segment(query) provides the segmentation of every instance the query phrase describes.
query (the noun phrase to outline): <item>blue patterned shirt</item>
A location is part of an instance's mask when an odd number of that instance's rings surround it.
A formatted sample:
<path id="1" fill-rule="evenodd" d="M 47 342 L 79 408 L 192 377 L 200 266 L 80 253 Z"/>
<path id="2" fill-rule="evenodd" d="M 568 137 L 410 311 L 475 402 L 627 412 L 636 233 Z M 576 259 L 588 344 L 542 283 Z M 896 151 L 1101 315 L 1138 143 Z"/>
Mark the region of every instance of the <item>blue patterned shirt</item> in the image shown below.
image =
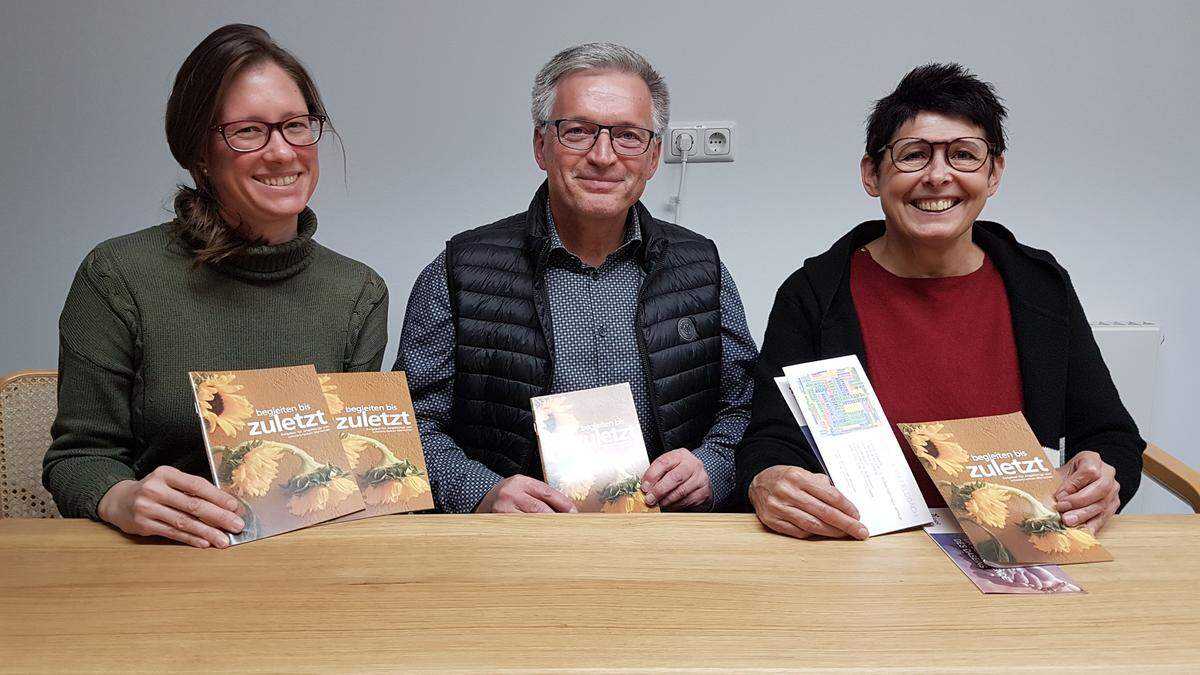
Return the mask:
<path id="1" fill-rule="evenodd" d="M 623 243 L 597 268 L 589 267 L 564 247 L 546 205 L 551 251 L 545 272 L 545 284 L 549 297 L 555 361 L 550 394 L 629 382 L 645 438 L 652 438 L 652 412 L 636 335 L 637 299 L 645 273 L 636 260 L 641 241 L 636 211 L 632 210 Z M 502 477 L 479 462 L 468 458 L 452 437 L 451 410 L 455 374 L 454 349 L 456 339 L 443 252 L 420 273 L 409 298 L 395 370 L 406 370 L 437 507 L 451 513 L 471 512 Z M 712 504 L 724 503 L 734 489 L 734 449 L 748 425 L 753 384 L 752 371 L 758 352 L 748 329 L 740 297 L 729 272 L 722 263 L 721 318 L 723 360 L 720 411 L 699 447 L 689 449 L 703 462 L 712 483 Z"/>

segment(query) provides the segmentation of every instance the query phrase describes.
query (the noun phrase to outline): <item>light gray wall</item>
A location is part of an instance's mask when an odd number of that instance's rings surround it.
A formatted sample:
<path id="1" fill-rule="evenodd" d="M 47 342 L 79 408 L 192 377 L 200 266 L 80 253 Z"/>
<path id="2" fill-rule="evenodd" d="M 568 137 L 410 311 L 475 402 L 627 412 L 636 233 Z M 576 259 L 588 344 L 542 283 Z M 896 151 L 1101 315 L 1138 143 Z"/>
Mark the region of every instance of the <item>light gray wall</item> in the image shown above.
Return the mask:
<path id="1" fill-rule="evenodd" d="M 1028 3 L 540 2 L 5 2 L 0 27 L 0 370 L 56 365 L 56 319 L 76 266 L 91 246 L 103 239 L 166 220 L 172 186 L 183 178 L 163 139 L 162 114 L 174 73 L 190 49 L 216 26 L 237 20 L 262 25 L 311 67 L 345 141 L 350 172 L 344 177 L 336 144 L 324 144 L 324 178 L 312 204 L 321 218 L 320 241 L 373 266 L 387 279 L 392 293 L 392 354 L 412 280 L 452 233 L 524 209 L 540 177 L 531 155 L 528 92 L 534 71 L 558 49 L 590 39 L 620 41 L 644 53 L 668 78 L 676 120 L 734 120 L 740 125 L 735 163 L 690 167 L 685 224 L 715 238 L 743 293 L 753 332 L 760 337 L 775 290 L 785 276 L 858 221 L 879 217 L 879 207 L 860 188 L 857 169 L 867 108 L 913 66 L 932 60 L 959 60 L 996 85 L 1011 107 L 1011 149 L 1002 189 L 983 214 L 1010 226 L 1024 241 L 1053 251 L 1071 272 L 1090 318 L 1153 320 L 1165 327 L 1154 421 L 1139 420 L 1160 444 L 1200 466 L 1193 427 L 1200 322 L 1192 310 L 1197 295 L 1195 217 L 1199 211 L 1197 113 L 1200 108 L 1200 10 L 1195 3 L 1047 2 Z M 667 218 L 679 167 L 663 166 L 644 196 L 649 209 Z"/>

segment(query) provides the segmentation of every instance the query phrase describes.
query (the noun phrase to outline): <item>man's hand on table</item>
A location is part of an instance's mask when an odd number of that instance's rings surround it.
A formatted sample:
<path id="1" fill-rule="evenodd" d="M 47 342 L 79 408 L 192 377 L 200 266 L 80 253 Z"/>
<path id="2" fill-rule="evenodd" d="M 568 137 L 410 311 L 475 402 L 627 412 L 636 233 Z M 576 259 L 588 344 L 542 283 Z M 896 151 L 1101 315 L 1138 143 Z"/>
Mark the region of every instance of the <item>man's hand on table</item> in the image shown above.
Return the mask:
<path id="1" fill-rule="evenodd" d="M 1081 451 L 1062 467 L 1063 483 L 1059 491 L 1055 493 L 1056 509 L 1062 514 L 1064 523 L 1068 526 L 1082 525 L 1096 534 L 1103 528 L 1119 507 L 1119 484 L 1115 479 L 1115 469 L 1103 461 L 1098 453 L 1091 451 Z"/>
<path id="2" fill-rule="evenodd" d="M 544 482 L 535 479 L 528 476 L 518 474 L 501 480 L 484 497 L 476 509 L 476 513 L 512 513 L 516 512 L 533 513 L 576 512 L 575 504 L 567 497 Z"/>
<path id="3" fill-rule="evenodd" d="M 853 537 L 862 540 L 869 536 L 867 530 L 858 519 L 860 515 L 852 503 L 835 487 L 826 475 L 813 473 L 796 466 L 776 465 L 763 470 L 751 481 L 749 497 L 758 518 L 765 526 L 777 532 L 799 538 L 807 538 L 814 535 L 835 538 Z"/>
<path id="4" fill-rule="evenodd" d="M 238 503 L 235 498 L 223 492 L 204 479 L 169 466 L 161 466 L 139 481 L 125 480 L 113 485 L 103 497 L 97 508 L 101 519 L 114 525 L 126 533 L 144 536 L 161 536 L 200 548 L 225 548 L 229 546 L 227 532 L 236 533 L 244 529 L 244 523 L 237 513 Z"/>
<path id="5" fill-rule="evenodd" d="M 711 481 L 702 461 L 686 448 L 679 448 L 660 455 L 650 465 L 642 477 L 641 488 L 646 494 L 646 503 L 650 506 L 658 506 L 664 510 L 680 510 L 698 507 L 707 503 L 712 496 Z"/>

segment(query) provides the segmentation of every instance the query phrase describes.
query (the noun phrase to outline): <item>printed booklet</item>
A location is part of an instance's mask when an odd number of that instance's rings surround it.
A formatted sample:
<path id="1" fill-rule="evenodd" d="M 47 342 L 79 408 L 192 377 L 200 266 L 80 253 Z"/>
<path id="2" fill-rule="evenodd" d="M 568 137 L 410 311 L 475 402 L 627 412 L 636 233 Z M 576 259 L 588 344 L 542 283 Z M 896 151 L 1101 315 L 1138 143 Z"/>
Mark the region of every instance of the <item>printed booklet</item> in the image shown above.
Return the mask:
<path id="1" fill-rule="evenodd" d="M 231 545 L 255 540 L 317 524 L 364 509 L 364 503 L 328 409 L 313 365 L 269 369 L 189 373 L 211 470 L 217 487 L 238 499 L 246 526 L 241 534 L 229 534 Z"/>
<path id="2" fill-rule="evenodd" d="M 869 381 L 857 357 L 851 355 L 784 367 L 784 373 L 788 387 L 780 390 L 797 420 L 832 482 L 859 511 L 860 521 L 872 536 L 931 523 L 931 516 L 907 462 Z"/>
<path id="3" fill-rule="evenodd" d="M 932 524 L 925 527 L 925 531 L 951 560 L 980 591 L 986 594 L 1086 593 L 1081 587 L 1057 565 L 996 568 L 985 564 L 959 526 L 949 508 L 930 509 L 934 520 Z"/>
<path id="4" fill-rule="evenodd" d="M 434 506 L 422 445 L 405 373 L 393 372 L 332 373 L 318 375 L 320 384 L 348 461 L 366 504 L 365 510 L 344 516 L 342 520 L 354 520 L 374 516 L 430 509 Z"/>
<path id="5" fill-rule="evenodd" d="M 647 506 L 640 484 L 641 478 L 650 465 L 629 384 L 622 384 L 531 398 L 540 450 L 543 473 L 547 483 L 573 501 L 580 512 L 628 513 L 658 511 L 657 507 Z"/>
<path id="6" fill-rule="evenodd" d="M 994 567 L 1035 565 L 1047 563 L 1064 564 L 1105 561 L 1113 559 L 1086 527 L 1067 527 L 1054 507 L 1053 495 L 1062 483 L 1021 412 L 1004 415 L 953 420 L 902 423 L 898 426 L 983 561 Z"/>

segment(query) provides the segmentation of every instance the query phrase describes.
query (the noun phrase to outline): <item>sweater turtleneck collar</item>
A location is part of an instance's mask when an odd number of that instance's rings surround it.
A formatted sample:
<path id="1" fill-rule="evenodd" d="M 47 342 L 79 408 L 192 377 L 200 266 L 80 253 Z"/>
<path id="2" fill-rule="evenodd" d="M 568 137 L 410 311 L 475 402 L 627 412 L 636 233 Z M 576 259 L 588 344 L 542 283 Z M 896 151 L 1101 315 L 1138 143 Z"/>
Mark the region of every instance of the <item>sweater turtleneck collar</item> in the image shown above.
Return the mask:
<path id="1" fill-rule="evenodd" d="M 254 245 L 228 257 L 215 264 L 215 268 L 226 274 L 251 280 L 267 281 L 287 278 L 298 273 L 307 267 L 312 260 L 315 247 L 315 243 L 312 238 L 317 228 L 317 219 L 312 209 L 306 208 L 298 215 L 297 236 L 289 241 L 273 245 Z"/>

